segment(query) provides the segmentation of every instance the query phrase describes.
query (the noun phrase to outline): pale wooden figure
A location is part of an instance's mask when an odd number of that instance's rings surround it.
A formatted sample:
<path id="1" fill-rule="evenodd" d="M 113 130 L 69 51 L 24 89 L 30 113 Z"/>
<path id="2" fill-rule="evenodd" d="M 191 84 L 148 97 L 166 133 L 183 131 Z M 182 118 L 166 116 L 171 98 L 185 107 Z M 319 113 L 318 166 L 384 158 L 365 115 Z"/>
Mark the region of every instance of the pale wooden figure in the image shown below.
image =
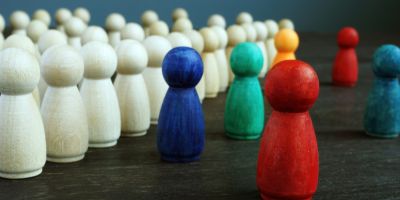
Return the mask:
<path id="1" fill-rule="evenodd" d="M 294 24 L 290 19 L 284 18 L 280 20 L 279 23 L 279 30 L 286 29 L 296 30 L 295 29 Z"/>
<path id="2" fill-rule="evenodd" d="M 4 33 L 3 32 L 5 28 L 5 21 L 4 17 L 0 14 L 0 33 Z"/>
<path id="3" fill-rule="evenodd" d="M 84 45 L 92 41 L 96 41 L 108 43 L 108 36 L 105 30 L 102 28 L 98 26 L 90 26 L 82 33 L 81 37 L 81 41 L 82 45 Z"/>
<path id="4" fill-rule="evenodd" d="M 251 14 L 247 12 L 243 12 L 239 13 L 236 19 L 236 24 L 241 25 L 247 23 L 251 23 L 249 24 L 253 23 L 253 18 Z"/>
<path id="5" fill-rule="evenodd" d="M 80 90 L 81 96 L 86 109 L 89 129 L 89 147 L 101 148 L 115 146 L 120 136 L 121 128 L 120 108 L 119 108 L 117 95 L 111 80 L 111 77 L 116 69 L 117 65 L 117 57 L 115 51 L 109 44 L 98 41 L 91 41 L 82 47 L 81 52 L 84 62 L 84 78 Z"/>
<path id="6" fill-rule="evenodd" d="M 149 95 L 151 115 L 151 124 L 157 124 L 160 111 L 163 100 L 168 89 L 168 86 L 163 77 L 161 68 L 162 62 L 167 52 L 171 49 L 171 45 L 169 41 L 165 38 L 161 36 L 149 36 L 142 42 L 145 47 L 148 55 L 148 67 L 144 70 L 143 74 Z"/>
<path id="7" fill-rule="evenodd" d="M 188 31 L 193 29 L 193 26 L 191 21 L 187 18 L 181 18 L 177 20 L 176 20 L 173 25 L 172 30 L 174 32 L 183 32 Z"/>
<path id="8" fill-rule="evenodd" d="M 191 31 L 186 31 L 185 34 L 191 41 L 192 47 L 201 55 L 204 49 L 204 41 L 202 36 L 198 31 L 194 30 L 189 30 Z M 196 86 L 196 90 L 198 94 L 201 103 L 204 100 L 205 96 L 205 82 L 204 77 L 203 75 L 199 82 Z"/>
<path id="9" fill-rule="evenodd" d="M 263 78 L 267 72 L 268 70 L 268 59 L 266 51 L 265 43 L 264 42 L 268 35 L 268 31 L 267 28 L 263 22 L 257 21 L 253 23 L 253 25 L 256 31 L 257 35 L 256 40 L 256 44 L 260 49 L 262 53 L 263 59 L 263 66 L 258 76 L 259 78 Z"/>
<path id="10" fill-rule="evenodd" d="M 172 48 L 185 46 L 186 47 L 192 47 L 191 41 L 190 40 L 187 36 L 182 33 L 176 32 L 172 32 L 166 37 L 169 41 L 171 45 Z"/>
<path id="11" fill-rule="evenodd" d="M 246 33 L 246 41 L 249 42 L 256 42 L 257 34 L 256 30 L 253 25 L 254 24 L 248 23 L 243 23 L 245 24 L 241 24 L 241 25 L 245 31 Z"/>
<path id="12" fill-rule="evenodd" d="M 87 25 L 89 24 L 91 17 L 89 10 L 85 9 L 87 8 L 81 7 L 79 7 L 74 10 L 74 16 L 79 18 Z"/>
<path id="13" fill-rule="evenodd" d="M 55 14 L 55 19 L 57 26 L 57 30 L 58 30 L 63 33 L 65 33 L 65 30 L 64 25 L 72 16 L 72 15 L 71 11 L 66 8 L 61 8 L 57 10 Z"/>
<path id="14" fill-rule="evenodd" d="M 233 82 L 234 76 L 232 69 L 230 66 L 230 57 L 234 47 L 238 44 L 246 41 L 247 36 L 246 32 L 241 25 L 232 25 L 227 29 L 228 39 L 228 46 L 226 49 L 226 54 L 228 63 L 229 79 L 229 84 Z"/>
<path id="15" fill-rule="evenodd" d="M 17 10 L 12 13 L 10 17 L 10 25 L 12 26 L 13 30 L 13 34 L 17 34 L 26 35 L 26 29 L 30 21 L 30 17 L 29 16 L 26 12 L 19 10 Z"/>
<path id="16" fill-rule="evenodd" d="M 65 31 L 68 37 L 68 44 L 75 48 L 76 50 L 80 50 L 81 46 L 82 46 L 81 41 L 81 36 L 85 30 L 87 28 L 85 24 L 80 18 L 76 17 L 71 17 L 65 24 Z"/>
<path id="17" fill-rule="evenodd" d="M 38 47 L 41 54 L 43 54 L 45 50 L 53 46 L 65 44 L 67 44 L 67 39 L 64 33 L 61 32 L 57 30 L 48 30 L 39 37 L 38 43 Z M 41 78 L 39 82 L 38 87 L 40 95 L 40 99 L 43 99 L 46 90 L 48 86 L 45 80 L 44 79 L 42 75 Z"/>
<path id="18" fill-rule="evenodd" d="M 3 49 L 12 48 L 17 48 L 25 50 L 28 52 L 38 60 L 39 60 L 40 57 L 37 57 L 37 50 L 35 46 L 31 40 L 26 36 L 14 34 L 14 35 L 9 36 L 4 42 L 3 47 Z M 38 106 L 40 106 L 40 94 L 37 86 L 36 86 L 33 91 L 32 94 Z"/>
<path id="19" fill-rule="evenodd" d="M 48 29 L 48 28 L 45 23 L 39 20 L 35 19 L 34 18 L 29 24 L 27 28 L 27 34 L 34 44 L 35 46 L 36 51 L 35 54 L 39 59 L 40 57 L 40 51 L 38 45 L 38 41 L 41 35 L 45 33 Z"/>
<path id="20" fill-rule="evenodd" d="M 221 27 L 221 28 L 225 29 L 226 27 L 226 21 L 224 17 L 222 15 L 218 14 L 215 14 L 211 15 L 208 19 L 207 25 L 210 27 L 215 26 Z"/>
<path id="21" fill-rule="evenodd" d="M 38 83 L 40 76 L 40 67 L 35 57 L 25 50 L 14 48 L 8 48 L 0 52 L 0 125 L 1 129 L 0 134 L 0 178 L 17 179 L 27 178 L 39 175 L 41 172 L 46 160 L 46 150 L 45 131 L 39 110 L 31 94 Z"/>
<path id="22" fill-rule="evenodd" d="M 150 37 L 152 35 L 164 36 L 164 37 L 168 35 L 169 33 L 169 28 L 167 24 L 163 21 L 158 21 L 151 24 L 151 25 L 149 29 L 149 33 Z"/>
<path id="23" fill-rule="evenodd" d="M 145 135 L 150 126 L 150 120 L 151 116 L 150 109 L 150 103 L 147 88 L 142 73 L 148 63 L 148 56 L 145 47 L 137 41 L 129 39 L 127 40 L 123 40 L 117 48 L 116 51 L 118 59 L 117 75 L 116 79 L 119 80 L 114 83 L 114 85 L 117 92 L 121 113 L 122 129 L 122 136 L 134 137 Z"/>
<path id="24" fill-rule="evenodd" d="M 69 45 L 59 45 L 50 48 L 43 53 L 41 61 L 41 71 L 44 78 L 49 86 L 45 94 L 41 108 L 41 113 L 45 127 L 47 150 L 47 161 L 54 162 L 65 163 L 78 161 L 84 158 L 85 152 L 87 151 L 89 139 L 87 118 L 85 108 L 80 94 L 76 85 L 83 76 L 84 68 L 84 62 L 79 52 Z"/>
<path id="25" fill-rule="evenodd" d="M 277 51 L 274 44 L 274 39 L 276 34 L 279 30 L 278 24 L 273 20 L 267 20 L 264 22 L 266 26 L 268 31 L 267 38 L 265 41 L 266 50 L 268 59 L 267 58 L 268 64 L 268 70 L 272 68 L 271 67 L 273 60 L 275 57 L 277 53 Z"/>
<path id="26" fill-rule="evenodd" d="M 154 23 L 155 22 L 159 21 L 159 18 L 156 12 L 152 10 L 147 10 L 142 14 L 141 18 L 141 22 L 145 33 L 145 36 L 148 36 L 149 34 L 149 29 L 150 25 Z"/>
<path id="27" fill-rule="evenodd" d="M 121 14 L 117 13 L 112 13 L 106 18 L 105 25 L 105 26 L 108 32 L 109 40 L 109 42 L 115 49 L 121 40 L 121 35 L 120 31 L 125 27 L 126 23 L 125 19 Z"/>
<path id="28" fill-rule="evenodd" d="M 218 67 L 219 79 L 219 92 L 225 92 L 228 86 L 229 82 L 229 76 L 228 65 L 226 55 L 226 48 L 228 41 L 228 36 L 225 29 L 221 27 L 217 26 L 214 26 L 210 28 L 212 28 L 218 36 L 219 44 L 218 48 L 215 52 L 215 56 L 217 63 Z"/>
<path id="29" fill-rule="evenodd" d="M 144 40 L 145 36 L 145 33 L 143 29 L 139 24 L 130 22 L 132 23 L 127 23 L 123 29 L 121 31 L 121 39 L 123 40 L 127 39 L 131 39 L 136 40 L 140 42 Z"/>
<path id="30" fill-rule="evenodd" d="M 174 22 L 181 18 L 189 18 L 188 12 L 183 8 L 177 8 L 173 11 L 172 16 L 173 22 Z"/>
<path id="31" fill-rule="evenodd" d="M 43 22 L 46 26 L 47 27 L 49 27 L 51 23 L 51 17 L 49 13 L 47 11 L 43 9 L 39 9 L 35 11 L 32 17 L 33 20 L 39 20 Z"/>
<path id="32" fill-rule="evenodd" d="M 215 55 L 215 51 L 218 49 L 219 43 L 218 37 L 216 33 L 210 28 L 206 27 L 201 29 L 200 32 L 204 40 L 204 50 L 202 54 L 201 54 L 203 62 L 204 69 L 205 89 L 206 92 L 205 97 L 208 98 L 213 98 L 217 97 L 220 86 L 219 77 L 218 66 L 217 61 Z"/>

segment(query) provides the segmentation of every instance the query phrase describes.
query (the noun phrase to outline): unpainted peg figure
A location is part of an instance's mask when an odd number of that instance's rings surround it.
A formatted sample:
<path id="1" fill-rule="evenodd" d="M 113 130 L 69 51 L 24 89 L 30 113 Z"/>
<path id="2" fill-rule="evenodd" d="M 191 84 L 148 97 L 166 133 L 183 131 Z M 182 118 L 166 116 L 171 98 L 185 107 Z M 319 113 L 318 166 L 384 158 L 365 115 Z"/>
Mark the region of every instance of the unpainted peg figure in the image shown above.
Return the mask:
<path id="1" fill-rule="evenodd" d="M 109 43 L 115 48 L 116 48 L 121 40 L 121 30 L 125 27 L 126 23 L 125 19 L 121 14 L 117 13 L 111 13 L 106 19 L 105 26 L 108 32 L 109 38 Z"/>
<path id="2" fill-rule="evenodd" d="M 200 32 L 204 40 L 204 50 L 202 54 L 201 54 L 204 66 L 204 76 L 203 74 L 205 81 L 205 97 L 208 98 L 216 98 L 220 87 L 218 67 L 217 61 L 215 56 L 215 52 L 218 48 L 220 42 L 216 33 L 210 28 L 206 27 L 201 29 Z"/>

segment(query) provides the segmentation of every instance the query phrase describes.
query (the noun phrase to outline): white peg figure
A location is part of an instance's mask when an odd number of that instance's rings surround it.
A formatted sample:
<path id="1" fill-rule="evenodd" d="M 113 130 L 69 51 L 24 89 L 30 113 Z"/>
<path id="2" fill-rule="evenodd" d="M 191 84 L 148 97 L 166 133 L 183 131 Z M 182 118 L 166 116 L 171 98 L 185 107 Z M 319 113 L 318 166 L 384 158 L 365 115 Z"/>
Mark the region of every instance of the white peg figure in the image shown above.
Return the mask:
<path id="1" fill-rule="evenodd" d="M 266 40 L 265 43 L 267 54 L 268 60 L 267 58 L 268 64 L 268 70 L 272 68 L 271 67 L 274 57 L 275 58 L 277 51 L 275 47 L 274 40 L 276 34 L 279 30 L 278 24 L 273 20 L 266 20 L 265 23 L 266 26 L 268 31 L 268 35 Z"/>
<path id="2" fill-rule="evenodd" d="M 131 39 L 136 40 L 140 42 L 144 40 L 145 36 L 145 33 L 143 29 L 139 24 L 135 23 L 127 23 L 123 29 L 121 31 L 121 38 L 122 40 L 127 39 Z"/>
<path id="3" fill-rule="evenodd" d="M 104 29 L 102 27 L 96 26 L 90 26 L 82 33 L 81 37 L 81 41 L 82 45 L 84 45 L 89 42 L 94 41 L 96 41 L 108 43 L 108 36 Z"/>
<path id="4" fill-rule="evenodd" d="M 164 37 L 168 35 L 169 33 L 169 28 L 167 24 L 163 21 L 159 21 L 152 23 L 150 27 L 149 28 L 149 33 L 150 37 L 152 35 L 164 36 Z"/>
<path id="5" fill-rule="evenodd" d="M 31 94 L 38 83 L 40 76 L 40 67 L 35 57 L 25 50 L 14 48 L 8 48 L 0 52 L 0 125 L 1 129 L 0 134 L 0 177 L 11 179 L 18 179 L 27 178 L 39 175 L 41 172 L 46 160 L 46 149 L 45 132 L 41 116 L 38 108 Z"/>
<path id="6" fill-rule="evenodd" d="M 224 29 L 226 28 L 226 22 L 225 18 L 222 15 L 218 14 L 214 14 L 210 16 L 208 20 L 207 25 L 210 27 L 214 26 L 218 26 Z"/>
<path id="7" fill-rule="evenodd" d="M 88 147 L 88 126 L 85 108 L 79 92 L 76 86 L 83 76 L 84 68 L 84 62 L 79 52 L 69 45 L 59 45 L 50 48 L 43 53 L 41 63 L 42 75 L 49 86 L 46 91 L 41 107 L 41 112 L 45 128 L 47 149 L 47 160 L 51 162 L 65 163 L 78 161 L 83 159 Z"/>
<path id="8" fill-rule="evenodd" d="M 214 26 L 210 28 L 212 28 L 218 36 L 219 44 L 218 48 L 215 52 L 215 56 L 217 63 L 218 67 L 219 79 L 219 83 L 220 87 L 219 88 L 219 92 L 225 92 L 228 86 L 229 82 L 229 76 L 228 65 L 226 55 L 226 48 L 228 41 L 228 37 L 226 31 L 222 28 L 218 26 Z"/>
<path id="9" fill-rule="evenodd" d="M 30 17 L 29 16 L 26 12 L 19 10 L 17 10 L 12 13 L 10 17 L 10 23 L 13 29 L 13 34 L 19 34 L 26 35 L 26 29 L 30 21 Z"/>
<path id="10" fill-rule="evenodd" d="M 172 47 L 172 48 L 185 46 L 186 47 L 192 47 L 191 41 L 190 40 L 187 36 L 182 33 L 178 32 L 171 32 L 167 37 Z"/>
<path id="11" fill-rule="evenodd" d="M 35 11 L 32 18 L 34 19 L 32 20 L 37 20 L 41 21 L 45 24 L 47 28 L 50 26 L 51 22 L 51 18 L 50 14 L 45 10 L 43 9 L 39 9 Z"/>
<path id="12" fill-rule="evenodd" d="M 91 17 L 89 10 L 85 9 L 87 8 L 81 7 L 79 7 L 74 10 L 74 16 L 79 18 L 87 25 L 89 24 Z"/>
<path id="13" fill-rule="evenodd" d="M 204 74 L 203 74 L 205 81 L 205 97 L 208 98 L 213 98 L 217 97 L 220 86 L 219 79 L 218 66 L 217 61 L 215 56 L 215 52 L 219 46 L 219 42 L 217 34 L 210 28 L 206 27 L 201 29 L 200 32 L 204 40 L 204 50 L 202 54 L 201 55 L 203 62 L 204 70 Z"/>
<path id="14" fill-rule="evenodd" d="M 107 43 L 97 41 L 93 41 L 86 44 L 82 47 L 81 52 L 84 62 L 84 78 L 80 88 L 80 91 L 84 105 L 85 105 L 89 129 L 89 147 L 93 147 L 100 148 L 115 146 L 120 136 L 121 126 L 120 111 L 116 92 L 111 81 L 111 77 L 115 71 L 117 66 L 117 57 L 113 48 Z"/>
<path id="15" fill-rule="evenodd" d="M 144 70 L 143 74 L 149 95 L 151 116 L 151 124 L 157 124 L 160 111 L 163 100 L 168 89 L 168 86 L 163 77 L 162 72 L 161 66 L 164 58 L 167 53 L 171 48 L 171 44 L 166 38 L 159 36 L 149 36 L 142 42 L 145 47 L 148 55 L 148 67 Z"/>
<path id="16" fill-rule="evenodd" d="M 65 30 L 64 25 L 72 16 L 72 15 L 71 11 L 66 8 L 60 8 L 56 11 L 55 15 L 55 19 L 57 26 L 57 30 L 58 30 L 63 33 L 65 33 Z"/>
<path id="17" fill-rule="evenodd" d="M 234 47 L 238 44 L 246 41 L 247 34 L 246 33 L 242 26 L 238 25 L 232 25 L 227 29 L 228 39 L 228 46 L 226 49 L 226 54 L 228 63 L 229 75 L 229 84 L 233 83 L 234 75 L 230 66 L 230 57 Z"/>
<path id="18" fill-rule="evenodd" d="M 141 22 L 143 26 L 145 34 L 145 36 L 148 36 L 149 34 L 149 29 L 150 25 L 158 21 L 159 21 L 159 19 L 158 15 L 155 11 L 151 10 L 147 10 L 142 14 L 141 18 Z"/>
<path id="19" fill-rule="evenodd" d="M 181 18 L 177 20 L 176 20 L 173 25 L 172 30 L 172 31 L 177 32 L 183 32 L 192 30 L 193 28 L 192 22 L 187 18 Z"/>
<path id="20" fill-rule="evenodd" d="M 247 12 L 242 12 L 240 13 L 239 13 L 236 19 L 236 24 L 240 25 L 248 23 L 249 24 L 253 23 L 253 18 L 251 14 Z"/>
<path id="21" fill-rule="evenodd" d="M 121 40 L 121 35 L 120 31 L 125 27 L 126 23 L 125 19 L 121 14 L 117 13 L 111 13 L 106 19 L 105 26 L 108 31 L 109 38 L 109 42 L 115 49 Z"/>
<path id="22" fill-rule="evenodd" d="M 268 59 L 266 51 L 265 43 L 264 42 L 268 35 L 268 31 L 267 28 L 263 22 L 257 21 L 253 23 L 254 28 L 256 31 L 257 35 L 256 40 L 256 44 L 260 49 L 262 53 L 263 59 L 263 65 L 261 70 L 258 76 L 259 78 L 263 78 L 267 72 L 268 70 Z"/>
<path id="23" fill-rule="evenodd" d="M 191 41 L 192 46 L 200 55 L 203 53 L 204 47 L 204 41 L 202 36 L 198 31 L 194 30 L 189 30 L 191 31 L 186 31 L 185 34 Z M 204 77 L 203 75 L 199 82 L 195 87 L 199 97 L 201 103 L 202 103 L 205 97 L 205 82 Z"/>
<path id="24" fill-rule="evenodd" d="M 81 41 L 81 36 L 85 30 L 87 28 L 85 23 L 79 18 L 75 17 L 71 17 L 65 24 L 65 29 L 66 33 L 68 36 L 68 44 L 75 48 L 76 50 L 80 50 L 81 46 L 82 46 Z"/>
<path id="25" fill-rule="evenodd" d="M 121 114 L 122 128 L 122 136 L 134 137 L 145 135 L 150 126 L 150 105 L 149 98 L 145 82 L 142 73 L 148 63 L 148 56 L 145 47 L 137 41 L 129 39 L 127 40 L 123 40 L 117 48 L 116 51 L 118 59 L 117 76 L 114 85 L 116 89 L 118 97 Z"/>

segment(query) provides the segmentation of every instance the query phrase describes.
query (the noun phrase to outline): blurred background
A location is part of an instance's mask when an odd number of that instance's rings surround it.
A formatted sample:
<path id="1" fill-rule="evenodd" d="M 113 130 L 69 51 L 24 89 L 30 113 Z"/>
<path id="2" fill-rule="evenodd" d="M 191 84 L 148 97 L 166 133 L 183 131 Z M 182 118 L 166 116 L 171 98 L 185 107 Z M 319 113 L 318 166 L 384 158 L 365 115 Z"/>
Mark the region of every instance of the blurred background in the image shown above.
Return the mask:
<path id="1" fill-rule="evenodd" d="M 163 0 L 51 0 L 0 0 L 1 4 L 0 8 L 0 12 L 7 21 L 11 12 L 18 9 L 26 11 L 31 15 L 35 10 L 41 8 L 45 9 L 51 13 L 53 18 L 55 10 L 61 7 L 65 7 L 73 10 L 80 5 L 90 10 L 92 18 L 90 24 L 104 25 L 104 21 L 107 15 L 112 12 L 118 12 L 124 15 L 127 21 L 140 22 L 140 17 L 144 10 L 150 9 L 154 10 L 159 14 L 160 18 L 171 25 L 171 13 L 175 7 L 183 7 L 189 12 L 189 16 L 196 28 L 205 26 L 208 18 L 211 14 L 218 13 L 224 15 L 228 24 L 234 23 L 236 17 L 239 12 L 244 11 L 250 12 L 253 16 L 255 20 L 263 20 L 270 18 L 277 20 L 285 17 L 293 20 L 298 31 L 307 32 L 336 32 L 340 27 L 347 26 L 353 26 L 360 31 L 377 33 L 384 32 L 391 32 L 400 31 L 400 27 L 398 21 L 398 10 L 400 6 L 400 0 Z M 52 23 L 54 26 L 54 19 Z"/>

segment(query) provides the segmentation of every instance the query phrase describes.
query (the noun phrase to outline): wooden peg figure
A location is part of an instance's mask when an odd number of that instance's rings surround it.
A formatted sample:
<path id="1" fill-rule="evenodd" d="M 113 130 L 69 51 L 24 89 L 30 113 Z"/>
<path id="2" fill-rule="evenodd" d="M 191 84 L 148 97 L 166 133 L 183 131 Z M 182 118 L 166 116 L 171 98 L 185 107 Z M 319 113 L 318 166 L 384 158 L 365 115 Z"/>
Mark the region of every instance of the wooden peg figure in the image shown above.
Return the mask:
<path id="1" fill-rule="evenodd" d="M 258 159 L 257 170 L 257 185 L 262 199 L 268 200 L 272 199 L 289 200 L 311 200 L 313 195 L 316 191 L 318 182 L 319 161 L 318 160 L 318 150 L 314 128 L 308 111 L 317 99 L 319 92 L 319 81 L 316 73 L 310 65 L 304 62 L 297 60 L 287 60 L 279 63 L 267 73 L 265 84 L 266 97 L 271 105 L 273 109 L 265 128 L 261 141 Z"/>
<path id="2" fill-rule="evenodd" d="M 288 29 L 281 29 L 275 36 L 275 45 L 277 52 L 277 53 L 272 64 L 271 68 L 276 64 L 284 60 L 294 60 L 296 59 L 295 52 L 299 45 L 299 38 L 297 34 L 294 30 Z"/>
<path id="3" fill-rule="evenodd" d="M 333 84 L 338 86 L 351 87 L 355 85 L 357 81 L 358 77 L 358 61 L 355 49 L 359 41 L 359 37 L 357 32 L 354 28 L 350 27 L 342 28 L 338 34 L 337 41 L 339 48 L 340 48 L 336 55 L 335 61 L 334 62 L 332 76 Z"/>
<path id="4" fill-rule="evenodd" d="M 200 101 L 195 88 L 196 84 L 199 83 L 203 73 L 203 65 L 201 57 L 194 49 L 187 47 L 176 47 L 169 51 L 165 57 L 162 65 L 162 69 L 164 78 L 168 84 L 169 88 L 163 102 L 160 114 L 157 130 L 157 146 L 163 160 L 171 162 L 191 162 L 199 159 L 204 147 L 205 139 L 205 135 L 204 118 Z"/>
<path id="5" fill-rule="evenodd" d="M 371 136 L 383 138 L 396 138 L 400 133 L 400 88 L 398 80 L 400 73 L 400 49 L 394 45 L 383 45 L 377 49 L 373 57 L 373 63 L 372 68 L 375 75 L 375 80 L 372 89 L 369 94 L 364 115 L 364 128 L 367 134 Z"/>
<path id="6" fill-rule="evenodd" d="M 226 102 L 224 117 L 224 122 L 225 132 L 228 137 L 236 139 L 255 139 L 259 138 L 263 128 L 264 122 L 264 105 L 262 93 L 257 77 L 263 65 L 263 56 L 259 47 L 254 43 L 247 43 L 239 43 L 233 50 L 230 60 L 232 70 L 235 75 L 234 80 L 229 90 Z"/>
<path id="7" fill-rule="evenodd" d="M 1 129 L 0 134 L 0 178 L 16 179 L 27 178 L 39 175 L 41 172 L 46 160 L 46 148 L 45 131 L 40 113 L 35 101 L 31 94 L 39 81 L 40 75 L 40 68 L 36 58 L 27 51 L 15 48 L 8 48 L 0 51 L 0 125 Z"/>

